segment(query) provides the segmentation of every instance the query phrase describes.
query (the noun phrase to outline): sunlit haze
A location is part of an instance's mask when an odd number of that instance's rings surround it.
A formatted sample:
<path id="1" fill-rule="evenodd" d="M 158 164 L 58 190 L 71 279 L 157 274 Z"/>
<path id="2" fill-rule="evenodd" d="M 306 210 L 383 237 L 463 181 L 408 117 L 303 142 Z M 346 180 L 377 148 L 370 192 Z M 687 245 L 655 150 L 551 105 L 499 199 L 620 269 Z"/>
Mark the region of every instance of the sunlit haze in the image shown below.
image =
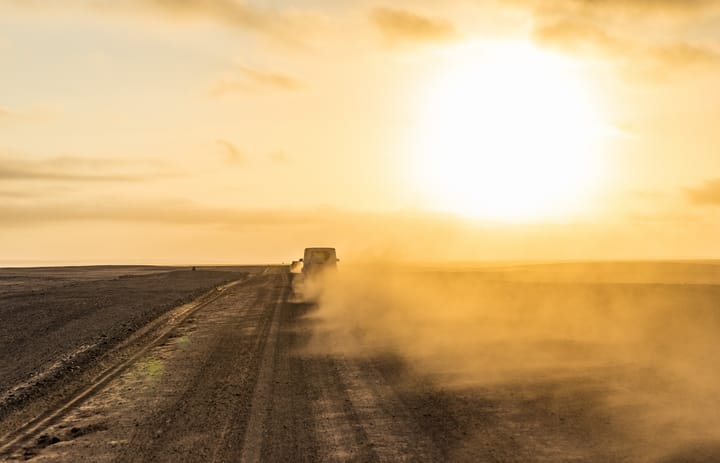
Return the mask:
<path id="1" fill-rule="evenodd" d="M 291 462 L 720 463 L 720 0 L 0 0 L 0 462 Z"/>
<path id="2" fill-rule="evenodd" d="M 720 257 L 720 132 L 711 127 L 720 116 L 720 15 L 716 2 L 605 2 L 509 0 L 431 2 L 227 1 L 0 1 L 0 255 L 5 265 L 43 263 L 226 263 L 283 261 L 306 245 L 335 245 L 349 261 L 457 262 L 535 260 L 711 259 Z"/>
<path id="3" fill-rule="evenodd" d="M 516 221 L 538 219 L 557 214 L 574 212 L 583 207 L 590 207 L 590 194 L 598 187 L 604 172 L 602 137 L 610 134 L 609 125 L 600 118 L 599 109 L 592 99 L 591 90 L 583 80 L 578 66 L 560 56 L 544 52 L 528 44 L 490 44 L 448 50 L 449 61 L 438 78 L 420 98 L 427 101 L 425 125 L 416 134 L 416 154 L 410 158 L 418 165 L 420 186 L 426 189 L 423 195 L 429 205 L 470 217 Z"/>

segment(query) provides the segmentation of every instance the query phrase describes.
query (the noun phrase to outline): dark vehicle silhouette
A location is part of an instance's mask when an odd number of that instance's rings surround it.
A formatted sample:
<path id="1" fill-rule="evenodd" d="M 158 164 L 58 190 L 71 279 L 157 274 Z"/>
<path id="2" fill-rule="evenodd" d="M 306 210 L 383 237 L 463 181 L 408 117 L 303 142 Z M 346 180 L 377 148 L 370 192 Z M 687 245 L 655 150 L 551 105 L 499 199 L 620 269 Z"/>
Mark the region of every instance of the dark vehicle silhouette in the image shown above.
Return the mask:
<path id="1" fill-rule="evenodd" d="M 303 263 L 302 273 L 306 276 L 315 275 L 327 270 L 336 270 L 338 261 L 335 248 L 306 248 L 304 252 L 304 256 L 301 260 Z"/>

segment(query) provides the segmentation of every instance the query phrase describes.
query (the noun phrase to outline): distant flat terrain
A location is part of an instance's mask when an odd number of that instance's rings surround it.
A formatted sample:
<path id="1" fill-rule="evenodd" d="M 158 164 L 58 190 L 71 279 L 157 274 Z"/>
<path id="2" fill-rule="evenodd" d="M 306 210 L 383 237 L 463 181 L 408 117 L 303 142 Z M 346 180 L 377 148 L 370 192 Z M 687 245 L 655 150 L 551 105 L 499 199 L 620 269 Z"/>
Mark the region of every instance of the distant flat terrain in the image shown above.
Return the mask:
<path id="1" fill-rule="evenodd" d="M 47 267 L 25 268 L 0 268 L 0 296 L 10 295 L 16 293 L 39 292 L 47 289 L 83 281 L 102 280 L 111 280 L 122 276 L 137 275 L 165 272 L 176 269 L 169 267 L 141 266 L 92 266 L 88 267 Z"/>
<path id="2" fill-rule="evenodd" d="M 487 271 L 431 271 L 394 274 L 343 271 L 315 303 L 299 297 L 309 286 L 282 266 L 199 269 L 141 269 L 129 276 L 71 278 L 59 286 L 4 296 L 0 316 L 14 323 L 14 330 L 0 324 L 4 352 L 1 361 L 4 401 L 0 406 L 0 460 L 121 462 L 290 461 L 644 462 L 667 463 L 720 461 L 719 377 L 714 366 L 720 358 L 720 285 L 706 283 L 548 281 L 555 268 L 531 281 L 493 278 Z M 66 367 L 61 373 L 19 391 L 27 397 L 7 397 L 7 392 L 58 362 Z M 679 276 L 684 269 L 665 269 Z"/>
<path id="3" fill-rule="evenodd" d="M 138 329 L 168 310 L 198 297 L 216 286 L 238 278 L 241 274 L 236 272 L 157 268 L 153 267 L 91 267 L 78 268 L 0 269 L 0 380 L 0 418 L 3 414 L 2 405 L 9 406 L 24 401 L 26 394 L 37 394 L 41 388 L 32 387 L 35 382 L 44 387 L 64 376 L 70 375 Z M 13 391 L 19 384 L 24 387 Z"/>

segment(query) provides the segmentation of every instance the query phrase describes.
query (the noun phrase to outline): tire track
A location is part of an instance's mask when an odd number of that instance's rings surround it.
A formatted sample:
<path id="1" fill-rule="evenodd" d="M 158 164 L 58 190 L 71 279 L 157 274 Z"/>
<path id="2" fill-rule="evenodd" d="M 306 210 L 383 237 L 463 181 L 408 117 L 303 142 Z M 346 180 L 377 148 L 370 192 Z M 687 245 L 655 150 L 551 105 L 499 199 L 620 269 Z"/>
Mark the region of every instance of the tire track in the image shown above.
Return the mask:
<path id="1" fill-rule="evenodd" d="M 258 373 L 262 349 L 269 337 L 273 311 L 269 311 L 267 294 L 282 293 L 282 286 L 278 286 L 279 274 L 264 278 L 262 285 L 256 288 L 247 288 L 244 294 L 238 294 L 211 312 L 204 315 L 201 328 L 191 338 L 200 346 L 197 355 L 168 361 L 168 369 L 177 370 L 175 382 L 167 380 L 159 395 L 167 397 L 166 403 L 142 422 L 118 461 L 135 461 L 139 456 L 154 461 L 227 461 L 227 455 L 238 453 L 238 435 L 242 435 L 248 412 L 246 407 Z"/>
<path id="2" fill-rule="evenodd" d="M 273 307 L 270 322 L 267 327 L 267 333 L 258 339 L 257 350 L 261 358 L 258 370 L 257 380 L 255 386 L 250 407 L 250 413 L 245 430 L 241 455 L 239 461 L 243 463 L 260 461 L 267 411 L 273 389 L 272 380 L 275 369 L 276 342 L 278 337 L 279 317 L 279 307 L 287 298 L 288 279 L 284 274 L 283 287 Z M 217 461 L 215 454 L 212 461 Z"/>
<path id="3" fill-rule="evenodd" d="M 167 317 L 163 317 L 135 334 L 132 339 L 141 338 L 148 335 L 159 328 L 159 323 L 168 323 L 162 328 L 141 348 L 125 359 L 116 352 L 121 361 L 109 366 L 94 378 L 86 388 L 59 406 L 47 411 L 11 432 L 0 438 L 0 457 L 6 457 L 19 447 L 35 437 L 45 429 L 57 422 L 64 416 L 102 390 L 105 386 L 135 363 L 153 347 L 165 341 L 174 329 L 193 314 L 217 300 L 228 290 L 241 282 L 237 280 L 209 293 L 194 302 L 182 306 L 170 312 Z M 128 343 L 123 343 L 119 348 L 125 347 Z"/>
<path id="4" fill-rule="evenodd" d="M 432 461 L 436 454 L 393 389 L 367 359 L 357 359 L 335 354 L 307 355 L 302 348 L 313 332 L 313 324 L 302 315 L 312 307 L 288 303 L 289 284 L 287 274 L 268 271 L 250 277 L 244 284 L 230 287 L 192 310 L 168 316 L 169 324 L 161 335 L 123 363 L 124 368 L 93 387 L 94 392 L 24 435 L 23 444 L 36 439 L 31 447 L 14 446 L 14 459 L 36 456 L 54 461 L 74 462 L 90 453 L 96 462 L 293 461 Z"/>
<path id="5" fill-rule="evenodd" d="M 386 462 L 397 461 L 430 462 L 442 460 L 442 456 L 433 442 L 425 436 L 416 418 L 399 396 L 394 387 L 387 381 L 370 360 L 339 358 L 338 368 L 350 399 L 361 421 L 379 461 Z"/>
<path id="6" fill-rule="evenodd" d="M 320 461 L 332 462 L 337 461 L 359 461 L 370 462 L 377 461 L 377 456 L 372 450 L 369 437 L 349 396 L 347 390 L 337 369 L 336 360 L 330 357 L 322 357 L 308 360 L 311 377 L 315 382 L 315 389 L 316 393 L 312 403 L 312 407 L 315 424 L 314 428 L 319 447 L 318 452 Z"/>

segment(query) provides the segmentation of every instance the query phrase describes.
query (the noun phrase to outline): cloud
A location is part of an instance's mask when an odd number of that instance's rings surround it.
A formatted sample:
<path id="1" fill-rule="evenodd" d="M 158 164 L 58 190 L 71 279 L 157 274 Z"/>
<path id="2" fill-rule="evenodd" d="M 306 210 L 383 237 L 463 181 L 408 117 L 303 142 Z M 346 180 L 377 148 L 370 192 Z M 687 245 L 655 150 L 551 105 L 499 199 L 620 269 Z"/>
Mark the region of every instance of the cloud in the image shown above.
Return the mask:
<path id="1" fill-rule="evenodd" d="M 7 181 L 53 181 L 76 182 L 129 182 L 142 180 L 144 177 L 135 174 L 123 173 L 101 173 L 109 168 L 116 168 L 122 161 L 106 159 L 71 157 L 60 157 L 45 159 L 36 159 L 32 160 L 0 156 L 0 180 Z"/>
<path id="2" fill-rule="evenodd" d="M 671 43 L 655 45 L 636 45 L 628 44 L 626 52 L 620 52 L 619 56 L 624 60 L 622 69 L 629 78 L 645 82 L 664 82 L 677 76 L 690 75 L 698 75 L 691 72 L 700 71 L 716 72 L 720 70 L 720 53 L 708 48 L 684 42 Z"/>
<path id="3" fill-rule="evenodd" d="M 202 19 L 211 21 L 241 30 L 267 36 L 288 43 L 300 44 L 309 36 L 312 31 L 308 15 L 291 14 L 277 9 L 259 7 L 259 3 L 251 3 L 241 0 L 133 0 L 131 3 L 165 15 L 175 19 Z"/>
<path id="4" fill-rule="evenodd" d="M 698 42 L 698 34 L 693 35 L 687 32 L 694 30 L 695 24 L 720 11 L 720 2 L 713 0 L 559 0 L 555 1 L 535 0 L 504 0 L 504 4 L 517 6 L 529 12 L 533 19 L 533 37 L 538 44 L 573 53 L 600 57 L 614 61 L 622 73 L 630 79 L 644 81 L 662 81 L 688 71 L 720 69 L 720 52 L 707 43 Z"/>
<path id="5" fill-rule="evenodd" d="M 691 44 L 680 40 L 663 43 L 655 42 L 648 43 L 638 39 L 613 35 L 602 28 L 590 22 L 565 19 L 536 25 L 533 35 L 534 40 L 539 44 L 579 54 L 596 54 L 621 61 L 626 72 L 631 75 L 657 80 L 665 78 L 672 74 L 690 69 L 705 68 L 720 68 L 720 53 L 707 47 Z"/>
<path id="6" fill-rule="evenodd" d="M 21 191 L 9 190 L 5 189 L 0 191 L 0 198 L 22 199 L 36 197 L 36 194 L 31 193 L 26 191 Z"/>
<path id="7" fill-rule="evenodd" d="M 225 158 L 228 163 L 233 164 L 241 164 L 246 161 L 246 157 L 244 153 L 232 143 L 228 141 L 220 139 L 216 142 L 224 149 L 226 157 Z"/>
<path id="8" fill-rule="evenodd" d="M 570 49 L 574 51 L 597 51 L 607 53 L 615 53 L 624 49 L 624 41 L 610 35 L 602 29 L 591 24 L 581 22 L 572 20 L 561 20 L 550 23 L 537 25 L 533 32 L 533 36 L 536 41 L 542 44 Z"/>
<path id="9" fill-rule="evenodd" d="M 562 16 L 587 17 L 587 15 L 608 14 L 621 14 L 644 15 L 649 13 L 664 14 L 691 14 L 700 13 L 718 4 L 715 0 L 555 0 L 551 1 L 543 0 L 505 0 L 505 3 L 518 5 L 529 8 L 538 16 Z"/>
<path id="10" fill-rule="evenodd" d="M 0 180 L 48 180 L 71 181 L 136 181 L 141 179 L 139 177 L 124 175 L 104 175 L 84 174 L 62 173 L 19 168 L 8 168 L 4 166 L 0 168 Z"/>
<path id="11" fill-rule="evenodd" d="M 190 201 L 173 199 L 133 201 L 115 199 L 111 201 L 103 200 L 63 202 L 47 202 L 21 206 L 0 202 L 0 214 L 3 218 L 3 225 L 27 225 L 44 223 L 90 221 L 103 222 L 112 221 L 169 224 L 230 226 L 317 225 L 331 220 L 329 215 L 320 210 L 250 210 L 230 208 L 206 207 Z"/>
<path id="12" fill-rule="evenodd" d="M 707 48 L 683 42 L 672 43 L 672 44 L 656 46 L 650 50 L 653 57 L 660 62 L 665 63 L 671 66 L 679 66 L 683 67 L 692 66 L 703 66 L 710 65 L 714 66 L 720 64 L 720 54 L 714 50 Z"/>
<path id="13" fill-rule="evenodd" d="M 309 243 L 329 243 L 338 247 L 345 258 L 365 262 L 379 260 L 427 262 L 440 261 L 471 262 L 503 260 L 654 259 L 668 257 L 668 245 L 676 258 L 720 255 L 716 237 L 720 229 L 720 223 L 704 221 L 666 223 L 655 221 L 624 220 L 613 224 L 589 223 L 509 225 L 467 223 L 452 216 L 414 211 L 397 211 L 381 213 L 368 213 L 330 208 L 254 209 L 252 196 L 243 199 L 248 206 L 236 205 L 221 206 L 215 203 L 204 204 L 188 200 L 166 199 L 152 195 L 133 198 L 120 195 L 106 196 L 94 195 L 81 197 L 44 197 L 38 200 L 12 202 L 0 201 L 0 230 L 13 229 L 21 237 L 25 230 L 39 229 L 38 224 L 49 225 L 46 229 L 54 238 L 57 230 L 84 230 L 86 225 L 114 234 L 119 229 L 140 229 L 143 235 L 162 232 L 164 243 L 190 232 L 220 233 L 216 246 L 233 250 L 239 245 L 249 250 L 261 249 L 269 255 L 281 248 L 301 248 Z M 71 245 L 74 234 L 65 231 L 62 239 Z M 172 250 L 177 258 L 187 251 L 184 247 Z M 24 253 L 25 258 L 38 250 L 27 247 Z M 248 236 L 251 241 L 238 242 L 239 236 Z M 248 258 L 238 251 L 235 257 Z M 125 228 L 117 224 L 136 226 Z M 657 236 L 649 241 L 646 236 Z M 16 256 L 19 252 L 11 247 Z"/>
<path id="14" fill-rule="evenodd" d="M 206 17 L 238 27 L 250 29 L 264 29 L 276 20 L 275 15 L 268 12 L 263 12 L 238 0 L 202 0 L 198 1 L 178 0 L 132 0 L 130 3 L 139 7 L 151 8 L 163 13 L 184 17 Z"/>
<path id="15" fill-rule="evenodd" d="M 261 71 L 240 65 L 239 70 L 249 82 L 258 86 L 287 90 L 295 90 L 301 87 L 300 83 L 294 78 L 282 73 L 270 72 Z"/>
<path id="16" fill-rule="evenodd" d="M 277 72 L 262 71 L 245 66 L 238 66 L 238 72 L 233 75 L 227 75 L 217 81 L 211 88 L 211 95 L 216 96 L 222 96 L 227 94 L 236 92 L 255 93 L 266 91 L 295 91 L 302 88 L 302 84 L 295 78 L 286 74 Z"/>
<path id="17" fill-rule="evenodd" d="M 660 211 L 662 212 L 642 213 L 633 213 L 628 216 L 628 220 L 640 223 L 654 223 L 670 225 L 687 225 L 693 223 L 699 223 L 702 219 L 702 217 L 691 213 L 679 211 Z"/>
<path id="18" fill-rule="evenodd" d="M 267 36 L 284 42 L 293 43 L 299 42 L 303 36 L 307 36 L 308 31 L 304 24 L 307 18 L 296 14 L 289 14 L 278 9 L 258 7 L 258 3 L 251 3 L 241 0 L 133 0 L 102 2 L 91 0 L 65 0 L 61 3 L 54 0 L 12 0 L 4 2 L 8 5 L 16 7 L 53 10 L 75 10 L 80 9 L 103 14 L 128 14 L 149 15 L 173 21 L 208 21 L 234 28 L 238 30 Z"/>
<path id="19" fill-rule="evenodd" d="M 685 192 L 690 203 L 697 205 L 703 205 L 720 206 L 720 178 L 715 179 L 711 179 L 696 187 L 690 188 L 686 188 Z"/>
<path id="20" fill-rule="evenodd" d="M 446 20 L 424 16 L 406 10 L 380 7 L 371 11 L 370 16 L 373 23 L 377 26 L 384 37 L 389 43 L 406 42 L 430 42 L 447 41 L 456 38 L 458 34 L 453 24 Z"/>

